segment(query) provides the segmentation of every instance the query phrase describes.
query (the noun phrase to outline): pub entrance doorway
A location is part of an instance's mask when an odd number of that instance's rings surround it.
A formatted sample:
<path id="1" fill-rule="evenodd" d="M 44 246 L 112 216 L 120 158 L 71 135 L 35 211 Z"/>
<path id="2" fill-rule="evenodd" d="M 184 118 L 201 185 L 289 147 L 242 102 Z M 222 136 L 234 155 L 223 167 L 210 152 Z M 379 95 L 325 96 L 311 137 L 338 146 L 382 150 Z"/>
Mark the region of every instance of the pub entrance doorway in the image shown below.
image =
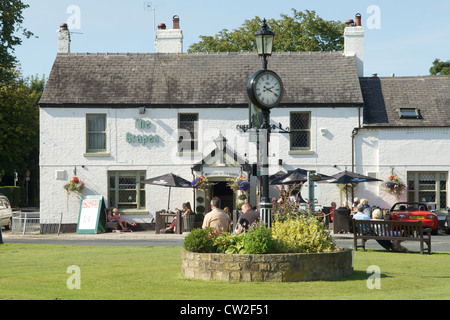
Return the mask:
<path id="1" fill-rule="evenodd" d="M 227 185 L 227 181 L 215 181 L 214 184 L 211 189 L 211 199 L 215 196 L 221 199 L 221 209 L 227 207 L 229 208 L 231 212 L 235 209 L 234 206 L 234 193 L 232 189 Z"/>

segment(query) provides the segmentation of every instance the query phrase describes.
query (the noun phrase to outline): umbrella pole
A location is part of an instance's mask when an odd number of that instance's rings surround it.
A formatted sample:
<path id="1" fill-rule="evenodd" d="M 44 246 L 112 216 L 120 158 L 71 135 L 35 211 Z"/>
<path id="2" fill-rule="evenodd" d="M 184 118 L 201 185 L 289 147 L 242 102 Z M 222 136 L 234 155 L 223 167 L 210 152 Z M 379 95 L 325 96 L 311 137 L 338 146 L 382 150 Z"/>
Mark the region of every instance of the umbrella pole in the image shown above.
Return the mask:
<path id="1" fill-rule="evenodd" d="M 169 185 L 169 192 L 168 201 L 167 208 L 167 212 L 169 212 L 170 200 L 171 188 Z"/>

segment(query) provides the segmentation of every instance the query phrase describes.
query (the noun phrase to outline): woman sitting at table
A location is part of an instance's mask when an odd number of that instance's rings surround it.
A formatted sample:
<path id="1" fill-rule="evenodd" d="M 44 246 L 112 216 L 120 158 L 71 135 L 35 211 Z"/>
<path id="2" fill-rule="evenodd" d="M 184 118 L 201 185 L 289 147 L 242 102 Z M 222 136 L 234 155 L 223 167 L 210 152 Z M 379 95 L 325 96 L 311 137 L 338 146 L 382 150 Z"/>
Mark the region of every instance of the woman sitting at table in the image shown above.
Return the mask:
<path id="1" fill-rule="evenodd" d="M 183 203 L 182 206 L 183 209 L 181 210 L 182 214 L 182 218 L 190 214 L 193 214 L 191 207 L 190 202 L 186 202 L 188 203 Z M 174 218 L 170 226 L 164 229 L 163 232 L 166 233 L 174 233 L 174 231 L 176 223 L 176 218 Z M 180 211 L 179 209 L 175 208 L 175 211 Z"/>

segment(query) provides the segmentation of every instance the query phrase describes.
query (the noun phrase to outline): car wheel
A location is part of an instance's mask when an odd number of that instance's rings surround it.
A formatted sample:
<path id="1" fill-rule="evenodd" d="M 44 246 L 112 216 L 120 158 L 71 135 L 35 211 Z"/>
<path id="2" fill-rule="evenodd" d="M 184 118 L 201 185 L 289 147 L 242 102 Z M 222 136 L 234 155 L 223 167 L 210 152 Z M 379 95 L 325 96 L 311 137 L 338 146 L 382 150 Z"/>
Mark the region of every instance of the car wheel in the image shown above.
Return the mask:
<path id="1" fill-rule="evenodd" d="M 11 230 L 12 228 L 12 218 L 10 218 L 7 225 L 5 225 L 5 230 Z"/>

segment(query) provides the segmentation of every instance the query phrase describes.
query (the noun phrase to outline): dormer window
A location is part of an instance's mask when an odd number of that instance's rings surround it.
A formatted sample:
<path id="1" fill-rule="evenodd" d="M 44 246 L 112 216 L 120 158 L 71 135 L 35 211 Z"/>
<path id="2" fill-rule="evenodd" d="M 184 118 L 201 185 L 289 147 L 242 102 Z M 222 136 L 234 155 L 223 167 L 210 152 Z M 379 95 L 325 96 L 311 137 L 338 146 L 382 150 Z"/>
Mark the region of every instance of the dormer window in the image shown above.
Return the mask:
<path id="1" fill-rule="evenodd" d="M 399 114 L 401 119 L 403 118 L 418 119 L 420 118 L 420 114 L 419 109 L 415 108 L 400 108 L 399 110 Z"/>

